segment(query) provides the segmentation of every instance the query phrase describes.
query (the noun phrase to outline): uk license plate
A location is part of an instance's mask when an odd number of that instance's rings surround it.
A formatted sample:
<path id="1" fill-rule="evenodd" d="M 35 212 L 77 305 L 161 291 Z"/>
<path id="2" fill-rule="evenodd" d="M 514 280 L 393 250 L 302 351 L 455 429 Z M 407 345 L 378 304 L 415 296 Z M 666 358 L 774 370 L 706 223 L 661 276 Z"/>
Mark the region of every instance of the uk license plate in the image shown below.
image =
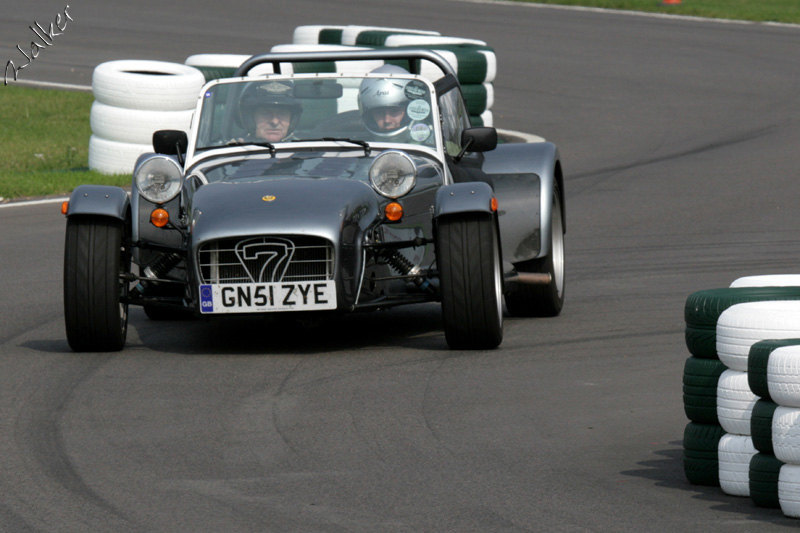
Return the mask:
<path id="1" fill-rule="evenodd" d="M 200 306 L 201 313 L 208 314 L 233 313 L 251 313 L 297 311 L 330 310 L 336 308 L 336 290 L 334 281 L 318 281 L 316 282 L 282 283 L 218 284 L 204 284 L 199 286 Z"/>

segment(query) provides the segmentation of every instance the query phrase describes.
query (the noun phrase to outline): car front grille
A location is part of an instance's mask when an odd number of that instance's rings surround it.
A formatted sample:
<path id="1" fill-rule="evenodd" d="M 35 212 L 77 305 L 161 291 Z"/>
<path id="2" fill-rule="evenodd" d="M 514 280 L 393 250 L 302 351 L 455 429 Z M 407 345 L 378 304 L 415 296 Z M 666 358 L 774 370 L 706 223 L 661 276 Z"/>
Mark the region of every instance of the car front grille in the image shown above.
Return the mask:
<path id="1" fill-rule="evenodd" d="M 207 284 L 228 283 L 259 283 L 282 282 L 322 281 L 333 279 L 334 260 L 333 245 L 328 241 L 320 237 L 296 236 L 260 236 L 254 237 L 222 239 L 203 244 L 199 249 L 198 258 L 202 283 Z"/>

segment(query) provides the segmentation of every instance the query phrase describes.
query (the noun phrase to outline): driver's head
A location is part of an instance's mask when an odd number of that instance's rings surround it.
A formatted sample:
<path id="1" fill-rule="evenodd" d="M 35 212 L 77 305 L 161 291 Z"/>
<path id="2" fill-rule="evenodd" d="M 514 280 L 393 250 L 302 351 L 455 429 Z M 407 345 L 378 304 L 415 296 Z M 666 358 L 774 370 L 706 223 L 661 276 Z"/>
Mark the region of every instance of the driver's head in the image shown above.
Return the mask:
<path id="1" fill-rule="evenodd" d="M 401 133 L 407 129 L 410 119 L 407 115 L 406 110 L 409 100 L 405 93 L 405 88 L 409 80 L 405 79 L 383 78 L 372 78 L 364 80 L 361 84 L 359 92 L 359 104 L 362 114 L 363 121 L 370 132 L 381 137 L 392 137 Z M 387 72 L 408 73 L 403 68 L 395 67 L 390 70 L 385 66 L 372 72 Z"/>
<path id="2" fill-rule="evenodd" d="M 286 139 L 295 129 L 302 113 L 302 104 L 293 94 L 293 85 L 288 81 L 275 81 L 268 80 L 251 83 L 245 90 L 240 98 L 239 107 L 239 116 L 242 124 L 251 137 L 270 142 L 276 142 Z"/>

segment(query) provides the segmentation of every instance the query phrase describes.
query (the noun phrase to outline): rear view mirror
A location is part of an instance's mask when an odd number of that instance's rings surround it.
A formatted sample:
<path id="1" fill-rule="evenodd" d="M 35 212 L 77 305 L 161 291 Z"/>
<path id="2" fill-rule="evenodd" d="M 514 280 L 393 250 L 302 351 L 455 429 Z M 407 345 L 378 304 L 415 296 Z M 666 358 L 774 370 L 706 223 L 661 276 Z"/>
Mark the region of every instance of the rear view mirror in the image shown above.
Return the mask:
<path id="1" fill-rule="evenodd" d="M 153 146 L 156 153 L 166 155 L 177 155 L 181 164 L 183 164 L 181 155 L 186 152 L 188 145 L 188 136 L 184 131 L 178 130 L 160 130 L 153 133 Z"/>
<path id="2" fill-rule="evenodd" d="M 457 163 L 466 152 L 482 152 L 494 150 L 498 142 L 497 132 L 495 128 L 491 127 L 475 127 L 462 130 L 461 141 L 462 151 L 454 158 Z"/>
<path id="3" fill-rule="evenodd" d="M 296 98 L 305 99 L 334 99 L 341 98 L 343 94 L 343 87 L 341 84 L 327 80 L 314 80 L 309 82 L 303 81 L 299 81 L 295 82 L 293 93 Z"/>
<path id="4" fill-rule="evenodd" d="M 495 128 L 491 127 L 474 127 L 466 129 L 462 132 L 461 141 L 462 146 L 467 147 L 472 152 L 481 152 L 490 151 L 496 148 L 498 141 L 497 132 Z"/>

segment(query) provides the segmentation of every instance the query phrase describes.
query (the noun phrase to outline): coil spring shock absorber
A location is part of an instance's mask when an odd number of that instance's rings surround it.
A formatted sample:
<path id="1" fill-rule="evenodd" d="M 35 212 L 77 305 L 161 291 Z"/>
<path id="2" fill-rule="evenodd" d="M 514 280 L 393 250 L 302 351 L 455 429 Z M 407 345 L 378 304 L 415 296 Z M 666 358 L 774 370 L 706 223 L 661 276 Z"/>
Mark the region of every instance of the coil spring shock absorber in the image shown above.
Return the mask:
<path id="1" fill-rule="evenodd" d="M 422 277 L 419 267 L 414 265 L 413 263 L 401 254 L 398 250 L 388 252 L 383 252 L 382 257 L 391 267 L 400 274 L 406 276 L 415 276 L 411 280 L 414 284 L 426 291 L 433 293 L 435 290 L 428 280 Z"/>
<path id="2" fill-rule="evenodd" d="M 146 288 L 151 284 L 158 284 L 157 279 L 168 273 L 171 270 L 181 261 L 182 257 L 176 253 L 166 253 L 157 258 L 152 264 L 145 267 L 142 271 L 143 276 L 148 279 L 142 279 L 134 289 L 142 294 Z"/>

